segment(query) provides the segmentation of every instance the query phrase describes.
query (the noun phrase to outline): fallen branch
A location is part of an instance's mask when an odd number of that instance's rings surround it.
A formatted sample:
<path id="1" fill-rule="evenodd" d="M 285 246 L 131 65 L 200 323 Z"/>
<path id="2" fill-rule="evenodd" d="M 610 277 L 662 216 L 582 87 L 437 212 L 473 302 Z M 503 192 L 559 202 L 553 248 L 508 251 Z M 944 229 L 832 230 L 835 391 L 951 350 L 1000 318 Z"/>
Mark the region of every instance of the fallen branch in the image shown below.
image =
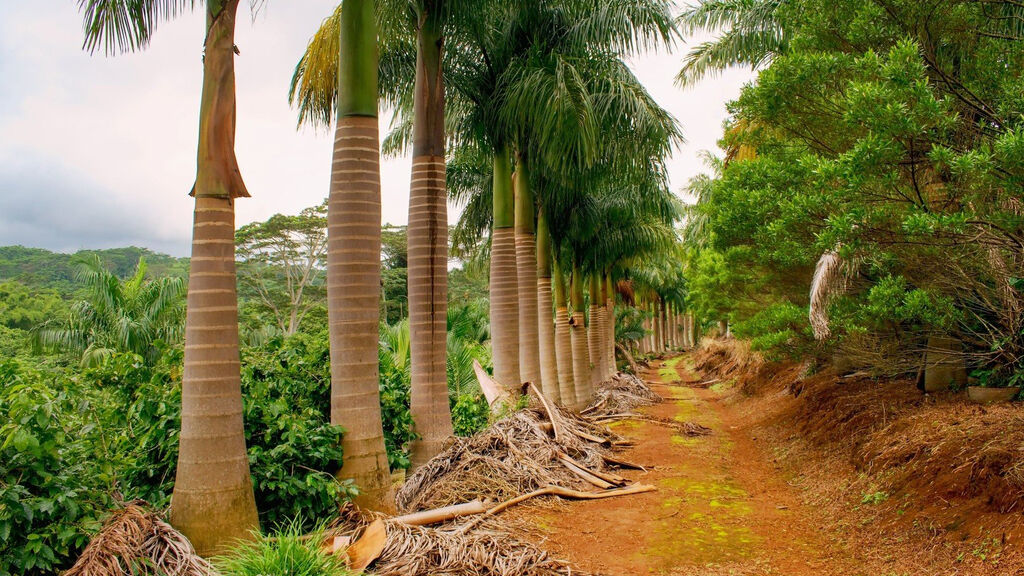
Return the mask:
<path id="1" fill-rule="evenodd" d="M 469 502 L 407 514 L 393 518 L 394 521 L 410 525 L 420 526 L 440 523 L 464 516 L 486 512 L 490 506 L 490 502 L 477 499 Z"/>
<path id="2" fill-rule="evenodd" d="M 574 490 L 558 486 L 549 486 L 515 498 L 495 506 L 485 512 L 483 516 L 493 516 L 514 505 L 535 497 L 545 495 L 553 495 L 569 499 L 581 499 L 585 500 L 600 499 L 644 493 L 657 490 L 654 485 L 635 484 L 627 487 L 596 492 L 586 492 Z"/>
<path id="3" fill-rule="evenodd" d="M 580 465 L 570 458 L 564 455 L 560 455 L 558 459 L 566 468 L 585 481 L 601 489 L 608 489 L 613 487 L 614 485 L 598 477 L 585 468 Z"/>
<path id="4" fill-rule="evenodd" d="M 623 468 L 639 470 L 646 472 L 648 470 L 644 466 L 615 458 L 611 456 L 606 455 L 602 455 L 603 460 L 607 463 Z"/>
<path id="5" fill-rule="evenodd" d="M 637 364 L 634 358 L 627 348 L 620 343 L 616 342 L 615 347 L 620 350 L 626 359 L 630 366 L 631 371 L 635 374 L 639 373 L 638 372 Z"/>
<path id="6" fill-rule="evenodd" d="M 611 444 L 611 441 L 606 438 L 602 438 L 582 431 L 577 430 L 573 432 L 577 437 L 586 440 L 599 444 L 606 445 Z"/>
<path id="7" fill-rule="evenodd" d="M 346 563 L 349 569 L 355 572 L 361 572 L 382 554 L 387 541 L 387 537 L 385 525 L 381 519 L 377 519 L 368 526 L 360 537 L 354 541 L 345 549 Z"/>
<path id="8" fill-rule="evenodd" d="M 583 464 L 563 453 L 559 455 L 559 460 L 564 463 L 568 462 L 577 467 L 583 469 L 588 473 L 615 486 L 619 487 L 624 486 L 628 483 L 627 479 L 610 472 L 606 472 L 586 467 Z"/>
<path id="9" fill-rule="evenodd" d="M 533 498 L 546 495 L 552 495 L 570 499 L 600 499 L 644 493 L 658 490 L 654 485 L 634 484 L 627 487 L 596 492 L 584 492 L 557 486 L 548 486 L 508 500 L 493 507 L 461 528 L 458 533 L 465 533 L 487 518 L 495 515 L 513 506 Z"/>
<path id="10" fill-rule="evenodd" d="M 548 403 L 547 399 L 543 395 L 531 381 L 529 384 L 529 388 L 540 401 L 547 415 L 552 427 L 552 430 L 555 441 L 559 441 L 559 429 L 551 407 Z"/>

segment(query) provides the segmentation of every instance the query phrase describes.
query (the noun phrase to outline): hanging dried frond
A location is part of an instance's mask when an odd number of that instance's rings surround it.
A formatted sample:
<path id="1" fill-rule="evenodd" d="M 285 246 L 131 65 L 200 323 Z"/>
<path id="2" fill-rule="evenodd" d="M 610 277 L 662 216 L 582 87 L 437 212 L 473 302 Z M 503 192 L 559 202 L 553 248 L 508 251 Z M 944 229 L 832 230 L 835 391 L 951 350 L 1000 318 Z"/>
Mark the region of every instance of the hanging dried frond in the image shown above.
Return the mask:
<path id="1" fill-rule="evenodd" d="M 820 341 L 827 339 L 831 334 L 828 315 L 828 307 L 832 300 L 846 290 L 852 273 L 853 267 L 841 258 L 838 252 L 830 250 L 822 254 L 817 263 L 810 291 L 809 318 L 816 339 Z"/>

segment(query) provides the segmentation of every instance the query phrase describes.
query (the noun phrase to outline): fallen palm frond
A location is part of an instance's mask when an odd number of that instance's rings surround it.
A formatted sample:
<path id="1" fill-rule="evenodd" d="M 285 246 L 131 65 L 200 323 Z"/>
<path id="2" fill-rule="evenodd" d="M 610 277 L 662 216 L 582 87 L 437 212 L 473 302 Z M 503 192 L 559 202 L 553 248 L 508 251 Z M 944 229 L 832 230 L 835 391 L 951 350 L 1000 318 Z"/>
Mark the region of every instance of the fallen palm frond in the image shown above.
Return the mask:
<path id="1" fill-rule="evenodd" d="M 334 553 L 345 553 L 354 567 L 367 567 L 376 576 L 460 576 L 466 574 L 475 574 L 483 576 L 553 576 L 586 575 L 565 562 L 553 558 L 538 546 L 519 540 L 504 530 L 493 527 L 480 527 L 470 532 L 462 529 L 443 529 L 405 524 L 394 519 L 364 518 L 356 511 L 350 508 L 343 511 L 342 520 L 334 532 L 340 534 L 335 540 L 352 542 L 348 548 L 333 548 Z M 353 558 L 350 553 L 354 548 L 356 552 Z"/>
<path id="2" fill-rule="evenodd" d="M 454 444 L 416 471 L 399 490 L 396 499 L 399 511 L 412 512 L 452 505 L 475 499 L 503 501 L 548 485 L 583 487 L 585 483 L 557 459 L 564 453 L 591 470 L 603 468 L 605 447 L 618 438 L 606 430 L 557 407 L 545 407 L 535 400 L 531 406 L 495 423 L 472 437 L 456 439 Z M 559 430 L 558 439 L 552 437 L 548 430 Z"/>
<path id="3" fill-rule="evenodd" d="M 475 499 L 504 501 L 551 485 L 578 489 L 594 486 L 604 489 L 625 483 L 610 478 L 605 471 L 610 463 L 607 457 L 611 448 L 629 444 L 595 420 L 606 413 L 627 413 L 635 408 L 660 402 L 660 397 L 636 376 L 619 373 L 598 388 L 596 402 L 587 414 L 581 416 L 548 403 L 535 390 L 529 407 L 493 424 L 473 437 L 460 439 L 413 474 L 398 492 L 396 500 L 399 511 L 414 512 L 449 506 Z"/>
<path id="4" fill-rule="evenodd" d="M 208 562 L 198 555 L 185 537 L 165 522 L 155 513 L 148 511 L 136 503 L 131 503 L 113 514 L 87 546 L 78 560 L 64 576 L 124 576 L 128 574 L 142 576 L 215 576 L 216 572 Z"/>
<path id="5" fill-rule="evenodd" d="M 617 418 L 633 417 L 632 410 L 639 407 L 652 405 L 659 402 L 663 399 L 656 393 L 641 379 L 635 375 L 620 372 L 616 374 L 609 380 L 601 385 L 596 392 L 596 398 L 593 404 L 581 413 L 591 420 L 599 420 L 613 416 Z"/>

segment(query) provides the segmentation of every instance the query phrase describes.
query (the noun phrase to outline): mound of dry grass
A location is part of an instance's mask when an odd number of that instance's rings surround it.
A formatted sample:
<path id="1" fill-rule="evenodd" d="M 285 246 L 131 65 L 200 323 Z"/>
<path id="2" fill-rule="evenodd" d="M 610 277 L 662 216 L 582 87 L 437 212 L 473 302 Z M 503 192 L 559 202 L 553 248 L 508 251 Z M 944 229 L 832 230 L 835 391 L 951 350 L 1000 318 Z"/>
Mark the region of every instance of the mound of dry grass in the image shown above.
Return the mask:
<path id="1" fill-rule="evenodd" d="M 696 371 L 708 378 L 716 378 L 725 379 L 755 372 L 765 365 L 763 358 L 751 350 L 749 342 L 733 338 L 725 339 L 718 339 L 706 338 L 701 341 L 700 346 L 693 356 L 694 367 Z"/>
<path id="2" fill-rule="evenodd" d="M 498 522 L 475 525 L 473 530 L 466 531 L 455 525 L 440 528 L 412 526 L 386 518 L 383 520 L 386 537 L 381 554 L 369 565 L 368 572 L 378 576 L 461 576 L 469 574 L 484 576 L 553 576 L 588 575 L 572 568 L 567 562 L 552 558 L 547 552 L 536 546 L 518 539 Z M 339 525 L 331 531 L 356 541 L 364 530 L 376 517 L 372 515 L 364 515 L 351 507 L 344 509 Z"/>
<path id="3" fill-rule="evenodd" d="M 115 513 L 106 522 L 101 530 L 90 542 L 78 560 L 64 576 L 217 576 L 213 567 L 197 554 L 186 538 L 165 522 L 155 513 L 147 511 L 140 503 L 131 503 Z"/>
<path id="4" fill-rule="evenodd" d="M 550 421 L 546 410 L 535 399 L 531 406 L 497 422 L 472 437 L 456 439 L 452 445 L 415 472 L 403 485 L 396 497 L 397 509 L 406 513 L 447 506 L 475 499 L 502 501 L 552 484 L 577 489 L 589 486 L 557 459 L 562 453 L 591 469 L 603 470 L 608 447 L 619 438 L 607 429 L 561 408 L 553 407 Z M 555 439 L 554 429 L 560 432 Z"/>
<path id="5" fill-rule="evenodd" d="M 603 417 L 618 416 L 630 414 L 638 407 L 653 405 L 664 400 L 651 389 L 645 382 L 635 375 L 626 373 L 618 373 L 598 388 L 595 400 L 589 407 L 581 412 L 589 419 L 599 419 Z"/>

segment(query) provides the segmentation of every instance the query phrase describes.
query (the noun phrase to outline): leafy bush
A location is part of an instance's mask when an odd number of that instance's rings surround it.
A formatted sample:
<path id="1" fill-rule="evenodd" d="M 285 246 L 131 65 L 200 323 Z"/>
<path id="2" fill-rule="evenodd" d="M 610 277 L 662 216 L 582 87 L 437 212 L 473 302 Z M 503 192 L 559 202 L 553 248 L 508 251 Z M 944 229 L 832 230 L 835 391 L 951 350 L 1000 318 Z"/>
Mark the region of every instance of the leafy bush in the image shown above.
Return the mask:
<path id="1" fill-rule="evenodd" d="M 732 329 L 738 337 L 751 339 L 751 349 L 765 352 L 767 357 L 774 360 L 781 359 L 786 357 L 796 359 L 812 351 L 814 340 L 808 318 L 806 309 L 789 302 L 781 302 L 765 308 L 748 319 L 735 324 Z"/>
<path id="2" fill-rule="evenodd" d="M 99 527 L 98 517 L 110 504 L 109 491 L 112 474 L 112 463 L 99 461 L 89 451 L 100 442 L 95 424 L 87 418 L 89 399 L 80 396 L 69 381 L 56 382 L 53 376 L 13 360 L 0 362 L 0 446 L 0 576 L 15 574 L 26 576 L 49 574 L 69 566 L 69 560 L 88 540 L 90 533 Z"/>
<path id="3" fill-rule="evenodd" d="M 452 405 L 452 420 L 455 434 L 459 436 L 470 436 L 483 429 L 488 425 L 490 412 L 486 399 L 481 395 L 465 394 L 459 396 Z"/>
<path id="4" fill-rule="evenodd" d="M 325 369 L 327 352 L 316 338 L 302 335 L 288 339 L 271 341 L 265 349 L 248 350 L 245 354 L 242 384 L 247 445 L 257 504 L 264 527 L 279 527 L 293 518 L 300 527 L 309 528 L 313 520 L 330 518 L 336 513 L 339 501 L 354 495 L 354 487 L 349 481 L 339 482 L 333 474 L 341 468 L 343 452 L 341 448 L 342 428 L 329 423 L 329 375 Z"/>
<path id="5" fill-rule="evenodd" d="M 324 524 L 319 525 L 311 538 L 303 537 L 305 530 L 300 523 L 295 522 L 284 526 L 281 531 L 271 537 L 258 537 L 255 541 L 244 543 L 227 555 L 214 560 L 215 566 L 225 576 L 266 576 L 277 575 L 300 576 L 349 576 L 353 573 L 348 571 L 341 556 L 326 554 L 320 551 L 319 546 Z"/>

